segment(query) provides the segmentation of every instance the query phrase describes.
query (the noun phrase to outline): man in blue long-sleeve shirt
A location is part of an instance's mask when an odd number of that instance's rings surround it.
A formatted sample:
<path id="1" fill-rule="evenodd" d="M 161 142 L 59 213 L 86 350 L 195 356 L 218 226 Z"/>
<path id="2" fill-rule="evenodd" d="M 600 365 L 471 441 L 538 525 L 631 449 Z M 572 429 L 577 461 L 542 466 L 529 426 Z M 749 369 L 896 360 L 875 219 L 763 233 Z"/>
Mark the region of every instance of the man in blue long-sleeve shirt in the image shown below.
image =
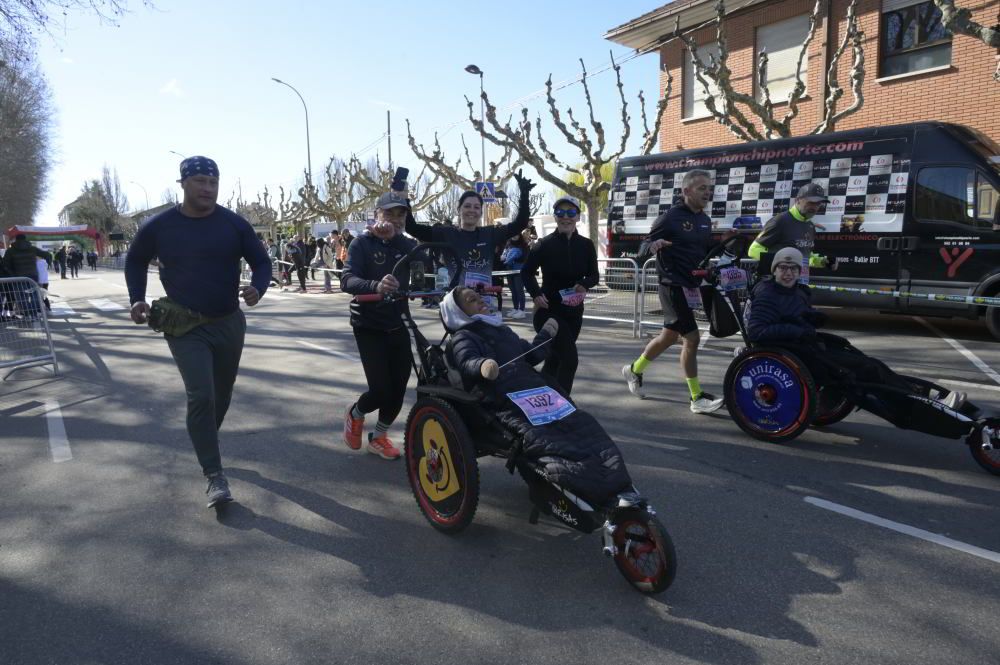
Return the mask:
<path id="1" fill-rule="evenodd" d="M 255 305 L 267 289 L 271 276 L 270 260 L 247 220 L 217 204 L 219 173 L 214 160 L 199 156 L 185 159 L 180 166 L 180 181 L 184 194 L 183 203 L 152 218 L 139 229 L 127 255 L 125 273 L 131 304 L 131 318 L 137 324 L 147 323 L 150 307 L 145 301 L 148 265 L 155 256 L 159 261 L 161 282 L 169 299 L 191 311 L 201 323 L 181 335 L 163 334 L 183 380 L 187 396 L 187 429 L 208 483 L 208 507 L 232 500 L 219 453 L 218 432 L 230 403 L 244 343 L 246 320 L 239 306 L 239 296 L 250 306 Z M 251 285 L 239 287 L 241 257 L 252 267 Z"/>

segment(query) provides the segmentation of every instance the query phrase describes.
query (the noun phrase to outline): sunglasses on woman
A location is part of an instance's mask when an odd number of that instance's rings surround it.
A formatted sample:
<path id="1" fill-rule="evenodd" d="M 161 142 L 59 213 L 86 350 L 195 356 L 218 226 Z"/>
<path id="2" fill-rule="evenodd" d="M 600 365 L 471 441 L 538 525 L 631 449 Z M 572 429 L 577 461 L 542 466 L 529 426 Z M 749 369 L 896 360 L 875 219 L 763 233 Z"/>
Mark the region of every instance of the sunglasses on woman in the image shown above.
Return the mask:
<path id="1" fill-rule="evenodd" d="M 578 215 L 578 211 L 574 209 L 556 209 L 553 214 L 558 218 L 574 218 Z"/>

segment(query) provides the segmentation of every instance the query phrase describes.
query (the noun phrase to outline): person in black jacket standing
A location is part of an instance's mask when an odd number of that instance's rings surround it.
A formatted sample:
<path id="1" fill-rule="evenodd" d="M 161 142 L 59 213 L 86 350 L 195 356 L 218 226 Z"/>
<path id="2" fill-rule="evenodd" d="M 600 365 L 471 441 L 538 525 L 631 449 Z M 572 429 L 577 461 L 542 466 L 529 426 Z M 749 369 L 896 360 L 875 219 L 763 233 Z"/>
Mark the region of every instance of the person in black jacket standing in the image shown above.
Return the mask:
<path id="1" fill-rule="evenodd" d="M 482 197 L 474 191 L 465 191 L 459 199 L 459 226 L 441 224 L 430 226 L 417 223 L 412 214 L 407 216 L 405 229 L 407 234 L 423 242 L 447 242 L 456 250 L 462 271 L 461 284 L 474 288 L 478 285 L 488 286 L 492 285 L 493 260 L 498 248 L 502 248 L 508 239 L 515 237 L 527 228 L 530 217 L 530 192 L 535 185 L 518 171 L 514 176 L 519 188 L 519 201 L 518 212 L 512 222 L 497 226 L 482 226 Z"/>
<path id="2" fill-rule="evenodd" d="M 576 224 L 580 216 L 580 204 L 570 196 L 557 199 L 554 207 L 557 229 L 538 243 L 530 251 L 521 273 L 527 291 L 534 301 L 535 307 L 533 325 L 536 331 L 541 330 L 547 320 L 554 318 L 559 322 L 559 331 L 553 343 L 554 347 L 545 362 L 542 371 L 553 377 L 567 394 L 571 392 L 578 364 L 576 342 L 582 326 L 584 306 L 583 302 L 587 291 L 597 285 L 599 278 L 596 250 L 592 242 L 576 233 Z M 542 286 L 537 285 L 536 272 L 540 267 L 542 271 Z"/>
<path id="3" fill-rule="evenodd" d="M 389 460 L 398 458 L 401 454 L 388 437 L 389 428 L 401 410 L 411 370 L 412 359 L 409 334 L 400 315 L 400 308 L 407 307 L 406 301 L 361 303 L 352 298 L 350 319 L 369 389 L 346 410 L 344 421 L 344 442 L 352 450 L 361 450 L 365 414 L 378 410 L 378 420 L 374 431 L 368 434 L 367 451 Z M 351 295 L 392 293 L 400 288 L 400 282 L 390 273 L 396 262 L 417 244 L 402 234 L 409 207 L 403 195 L 389 192 L 380 196 L 376 204 L 376 224 L 351 243 L 341 278 L 341 290 Z"/>
<path id="4" fill-rule="evenodd" d="M 697 373 L 697 352 L 700 339 L 699 330 L 693 314 L 693 307 L 700 307 L 699 279 L 691 275 L 710 250 L 712 227 L 711 220 L 704 210 L 710 204 L 713 194 L 711 174 L 703 170 L 694 169 L 685 174 L 682 182 L 683 200 L 658 217 L 640 248 L 639 257 L 640 266 L 651 255 L 655 255 L 659 284 L 659 298 L 664 317 L 663 328 L 658 336 L 649 342 L 638 359 L 621 369 L 630 391 L 641 399 L 645 397 L 642 388 L 643 372 L 652 361 L 679 340 L 683 341 L 680 360 L 690 393 L 690 410 L 695 413 L 710 413 L 720 408 L 724 402 L 701 389 Z"/>

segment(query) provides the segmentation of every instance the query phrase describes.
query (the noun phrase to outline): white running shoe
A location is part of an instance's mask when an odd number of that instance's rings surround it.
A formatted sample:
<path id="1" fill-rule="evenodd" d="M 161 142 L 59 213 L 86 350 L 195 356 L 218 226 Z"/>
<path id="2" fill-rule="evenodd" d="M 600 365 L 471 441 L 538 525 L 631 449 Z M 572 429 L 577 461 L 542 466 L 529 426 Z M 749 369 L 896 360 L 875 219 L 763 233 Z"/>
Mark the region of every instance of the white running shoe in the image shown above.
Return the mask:
<path id="1" fill-rule="evenodd" d="M 523 319 L 527 316 L 525 312 L 522 308 L 522 310 L 514 310 L 513 315 L 512 313 L 511 318 L 516 319 Z"/>
<path id="2" fill-rule="evenodd" d="M 697 414 L 704 414 L 711 413 L 719 409 L 723 405 L 724 400 L 720 398 L 716 398 L 709 393 L 702 391 L 697 398 L 692 398 L 690 402 L 690 411 Z"/>
<path id="3" fill-rule="evenodd" d="M 939 401 L 954 411 L 958 411 L 967 399 L 967 395 L 965 392 L 957 391 L 953 391 Z"/>
<path id="4" fill-rule="evenodd" d="M 634 372 L 631 363 L 623 366 L 622 369 L 622 374 L 627 382 L 629 391 L 641 399 L 645 399 L 645 394 L 643 388 L 643 380 L 642 375 Z"/>

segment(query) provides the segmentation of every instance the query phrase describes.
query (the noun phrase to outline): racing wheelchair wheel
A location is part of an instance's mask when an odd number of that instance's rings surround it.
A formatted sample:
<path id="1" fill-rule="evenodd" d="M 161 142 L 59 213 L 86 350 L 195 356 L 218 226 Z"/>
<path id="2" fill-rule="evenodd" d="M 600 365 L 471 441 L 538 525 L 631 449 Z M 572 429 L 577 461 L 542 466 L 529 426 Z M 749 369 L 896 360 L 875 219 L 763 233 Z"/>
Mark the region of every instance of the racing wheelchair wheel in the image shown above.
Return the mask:
<path id="1" fill-rule="evenodd" d="M 819 387 L 817 395 L 817 401 L 816 413 L 812 423 L 813 427 L 826 427 L 838 423 L 848 416 L 854 409 L 856 405 L 842 390 L 829 387 Z"/>
<path id="2" fill-rule="evenodd" d="M 983 449 L 982 432 L 982 427 L 976 427 L 973 432 L 967 440 L 972 456 L 977 463 L 982 468 L 990 474 L 1000 476 L 1000 436 L 994 436 L 991 441 L 992 449 Z M 1000 426 L 1000 422 L 985 423 L 984 426 L 991 426 L 996 431 Z"/>
<path id="3" fill-rule="evenodd" d="M 635 589 L 646 594 L 655 594 L 663 592 L 671 585 L 675 578 L 677 565 L 675 549 L 669 534 L 658 518 L 643 511 L 628 515 L 615 521 L 615 528 L 612 537 L 616 550 L 614 562 L 618 570 Z"/>
<path id="4" fill-rule="evenodd" d="M 404 452 L 409 482 L 418 505 L 426 518 L 434 528 L 446 533 L 458 533 L 471 523 L 478 503 L 479 493 L 479 473 L 477 459 L 472 440 L 464 423 L 454 408 L 446 402 L 436 398 L 420 397 L 407 417 L 404 444 Z"/>
<path id="5" fill-rule="evenodd" d="M 793 354 L 784 350 L 758 347 L 746 350 L 734 359 L 727 371 L 724 382 L 724 394 L 726 405 L 731 417 L 742 430 L 758 440 L 779 443 L 794 439 L 812 424 L 817 410 L 817 389 L 809 369 Z"/>

